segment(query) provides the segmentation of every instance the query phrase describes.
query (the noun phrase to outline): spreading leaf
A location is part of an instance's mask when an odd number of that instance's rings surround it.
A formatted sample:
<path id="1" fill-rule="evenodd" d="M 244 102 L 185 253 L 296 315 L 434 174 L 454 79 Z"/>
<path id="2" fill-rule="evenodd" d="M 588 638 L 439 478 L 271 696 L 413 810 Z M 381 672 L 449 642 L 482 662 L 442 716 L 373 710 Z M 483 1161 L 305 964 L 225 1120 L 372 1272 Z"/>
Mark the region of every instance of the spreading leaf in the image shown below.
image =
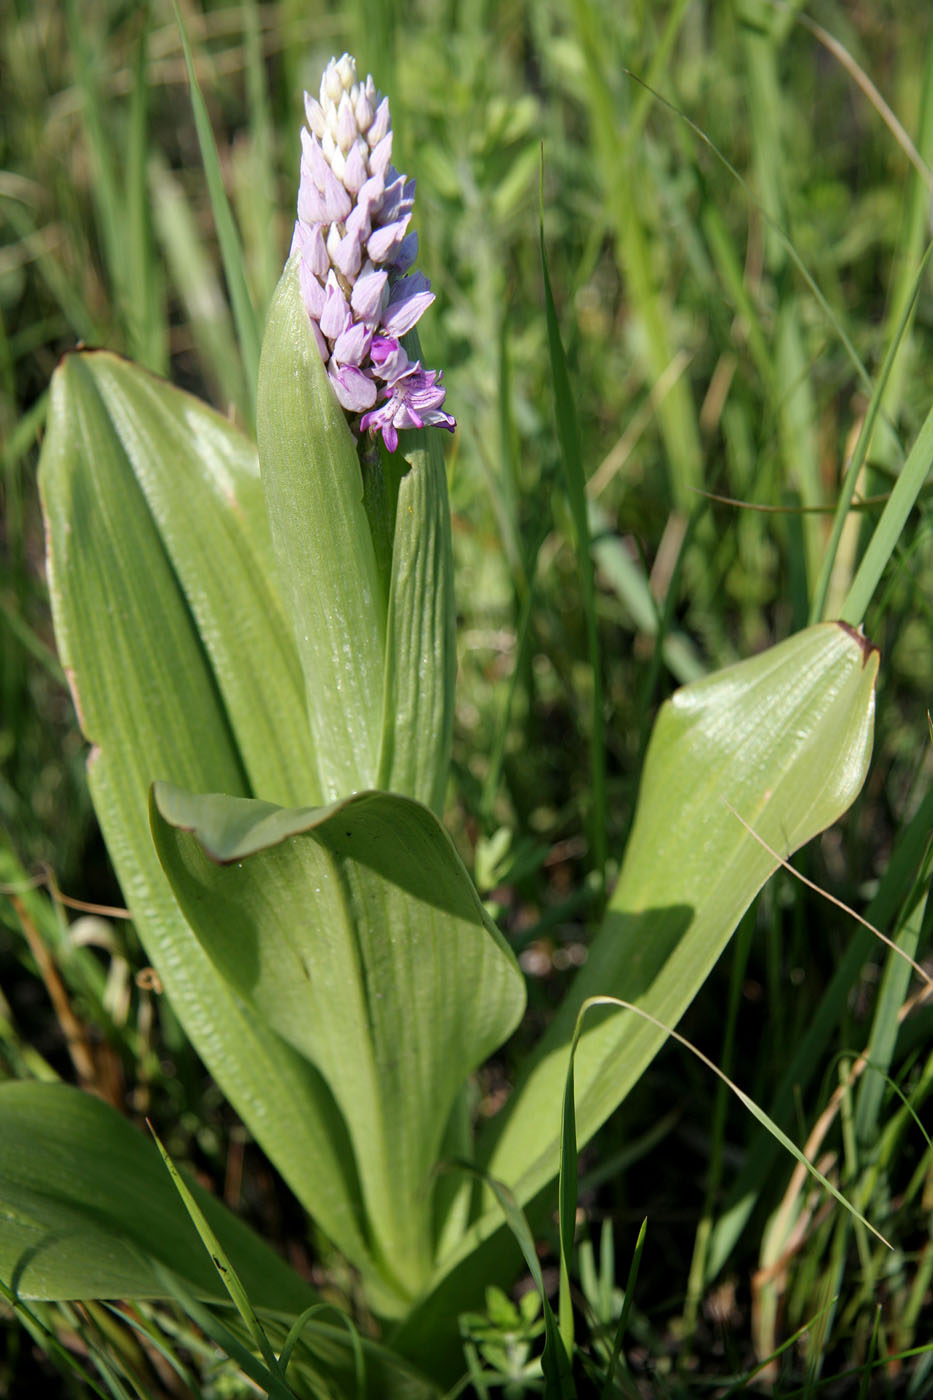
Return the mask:
<path id="1" fill-rule="evenodd" d="M 405 797 L 365 792 L 323 809 L 286 810 L 264 803 L 214 795 L 194 796 L 161 784 L 153 792 L 152 819 L 155 842 L 177 898 L 212 961 L 245 1001 L 322 1072 L 348 1125 L 373 1236 L 388 1281 L 410 1295 L 422 1286 L 432 1266 L 432 1174 L 451 1112 L 465 1078 L 514 1030 L 524 1007 L 524 983 L 515 960 L 485 912 L 445 830 L 429 810 Z"/>
<path id="2" fill-rule="evenodd" d="M 842 816 L 862 785 L 871 753 L 878 653 L 861 637 L 839 624 L 818 624 L 755 657 L 683 687 L 662 707 L 649 745 L 636 815 L 618 884 L 586 962 L 507 1107 L 489 1163 L 494 1175 L 517 1182 L 516 1195 L 525 1200 L 553 1174 L 568 1050 L 578 1010 L 589 995 L 612 995 L 637 1004 L 666 1025 L 675 1025 L 703 983 L 743 913 L 778 863 L 755 835 L 785 856 Z M 663 1042 L 664 1032 L 644 1021 L 598 1013 L 589 1017 L 575 1059 L 578 1142 L 584 1143 L 632 1087 Z"/>
<path id="3" fill-rule="evenodd" d="M 697 993 L 744 912 L 777 864 L 752 831 L 785 856 L 842 816 L 859 791 L 870 759 L 878 653 L 858 634 L 840 623 L 815 625 L 760 655 L 683 687 L 662 707 L 649 745 L 635 820 L 618 883 L 589 956 L 536 1053 L 482 1146 L 491 1174 L 510 1183 L 519 1202 L 531 1202 L 558 1172 L 561 1103 L 575 1018 L 586 997 L 610 994 L 634 1003 L 667 1026 L 674 1026 Z M 636 1083 L 665 1040 L 665 1031 L 635 1016 L 618 1018 L 597 1011 L 581 1037 L 575 1060 L 577 1141 L 581 1147 Z M 431 1356 L 455 1361 L 457 1340 L 448 1320 L 473 1301 L 485 1282 L 515 1259 L 504 1246 L 496 1210 L 491 1206 L 459 1243 L 429 1292 L 406 1320 L 394 1341 L 401 1352 L 426 1359 L 424 1337 L 430 1337 Z"/>
<path id="4" fill-rule="evenodd" d="M 199 1326 L 252 1370 L 258 1363 L 218 1319 L 217 1306 L 230 1313 L 229 1302 L 217 1271 L 150 1139 L 98 1098 L 64 1085 L 11 1080 L 0 1087 L 0 1283 L 25 1300 L 175 1298 Z M 189 1181 L 187 1187 L 256 1310 L 262 1310 L 266 1327 L 285 1331 L 288 1319 L 297 1318 L 290 1351 L 294 1372 L 326 1380 L 332 1394 L 366 1396 L 373 1400 L 435 1400 L 441 1392 L 414 1367 L 369 1340 L 360 1341 L 348 1326 L 324 1320 L 330 1310 L 315 1300 L 314 1291 L 269 1247 L 213 1197 Z"/>

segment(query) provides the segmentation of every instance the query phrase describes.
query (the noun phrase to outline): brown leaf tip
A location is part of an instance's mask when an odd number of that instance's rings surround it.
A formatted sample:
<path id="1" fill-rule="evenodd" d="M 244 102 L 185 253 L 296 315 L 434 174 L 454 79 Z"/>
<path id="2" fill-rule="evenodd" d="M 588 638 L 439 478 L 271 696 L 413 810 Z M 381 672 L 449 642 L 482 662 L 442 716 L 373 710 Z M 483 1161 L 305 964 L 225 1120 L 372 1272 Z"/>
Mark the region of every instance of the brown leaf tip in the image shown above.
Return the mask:
<path id="1" fill-rule="evenodd" d="M 862 630 L 840 620 L 835 624 L 857 643 L 862 652 L 863 668 L 868 662 L 873 652 L 880 656 L 880 648 L 866 637 Z"/>

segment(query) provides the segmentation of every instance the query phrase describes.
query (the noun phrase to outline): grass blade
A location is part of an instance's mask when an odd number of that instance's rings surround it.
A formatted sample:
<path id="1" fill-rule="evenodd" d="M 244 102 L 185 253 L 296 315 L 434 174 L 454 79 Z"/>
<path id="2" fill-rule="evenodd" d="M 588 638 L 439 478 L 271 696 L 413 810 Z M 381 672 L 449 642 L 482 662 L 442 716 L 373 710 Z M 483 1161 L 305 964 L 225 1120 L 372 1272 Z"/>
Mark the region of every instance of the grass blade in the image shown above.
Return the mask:
<path id="1" fill-rule="evenodd" d="M 533 1236 L 524 1212 L 511 1191 L 503 1182 L 475 1167 L 472 1163 L 457 1161 L 451 1165 L 466 1172 L 484 1184 L 494 1196 L 509 1229 L 519 1246 L 542 1303 L 546 1341 L 541 1363 L 545 1379 L 545 1400 L 574 1400 L 576 1393 L 572 1380 L 570 1360 L 563 1341 L 561 1332 L 548 1299 Z"/>
<path id="2" fill-rule="evenodd" d="M 159 275 L 155 260 L 147 175 L 149 86 L 147 69 L 150 10 L 147 4 L 142 10 L 131 94 L 126 157 L 126 255 L 126 314 L 128 345 L 130 356 L 157 374 L 165 374 L 167 369 L 166 329 L 160 306 Z"/>
<path id="3" fill-rule="evenodd" d="M 602 1400 L 609 1400 L 613 1392 L 613 1380 L 620 1356 L 624 1337 L 633 1308 L 634 1294 L 646 1238 L 647 1218 L 641 1225 L 634 1249 L 633 1256 L 624 1292 L 624 1299 L 617 1325 L 612 1352 L 607 1369 L 605 1384 L 602 1393 Z"/>
<path id="4" fill-rule="evenodd" d="M 181 39 L 189 81 L 191 104 L 226 278 L 246 381 L 251 425 L 255 420 L 255 408 L 261 340 L 259 322 L 249 294 L 242 246 L 225 188 L 216 146 L 205 101 L 197 79 L 191 47 L 179 6 L 174 0 L 175 15 Z"/>
<path id="5" fill-rule="evenodd" d="M 845 475 L 836 508 L 831 535 L 826 545 L 819 575 L 814 589 L 810 612 L 810 621 L 817 621 L 822 617 L 839 544 L 862 467 L 865 461 L 879 415 L 885 401 L 891 375 L 904 343 L 933 245 L 929 244 L 915 276 L 912 292 L 903 308 L 899 323 L 892 338 L 866 410 L 857 442 Z"/>
<path id="6" fill-rule="evenodd" d="M 245 1289 L 228 1256 L 150 1123 L 150 1131 L 175 1188 L 213 1263 L 219 1277 L 244 1323 L 253 1341 L 273 1375 L 279 1375 L 278 1363 Z"/>
<path id="7" fill-rule="evenodd" d="M 543 160 L 542 156 L 541 189 L 540 245 L 549 350 L 554 396 L 554 409 L 569 502 L 573 520 L 578 566 L 582 588 L 592 686 L 590 765 L 593 796 L 591 818 L 594 866 L 601 880 L 605 877 L 607 846 L 607 805 L 605 763 L 605 728 L 603 712 L 603 689 L 596 609 L 594 570 L 591 549 L 585 479 L 582 465 L 579 429 L 565 354 L 549 277 L 543 225 Z"/>
<path id="8" fill-rule="evenodd" d="M 724 1083 L 743 1105 L 767 1130 L 810 1174 L 830 1194 L 862 1225 L 886 1246 L 891 1247 L 884 1235 L 871 1224 L 819 1170 L 765 1112 L 712 1061 L 672 1027 L 666 1026 L 639 1006 L 619 998 L 604 996 L 594 996 L 585 1001 L 578 1018 L 575 1039 L 579 1038 L 585 1013 L 592 1007 L 611 1006 L 630 1011 L 664 1032 L 693 1054 Z"/>
<path id="9" fill-rule="evenodd" d="M 930 410 L 896 482 L 851 586 L 841 613 L 842 620 L 853 626 L 859 626 L 885 569 L 896 547 L 911 511 L 926 481 L 933 459 L 933 410 Z"/>

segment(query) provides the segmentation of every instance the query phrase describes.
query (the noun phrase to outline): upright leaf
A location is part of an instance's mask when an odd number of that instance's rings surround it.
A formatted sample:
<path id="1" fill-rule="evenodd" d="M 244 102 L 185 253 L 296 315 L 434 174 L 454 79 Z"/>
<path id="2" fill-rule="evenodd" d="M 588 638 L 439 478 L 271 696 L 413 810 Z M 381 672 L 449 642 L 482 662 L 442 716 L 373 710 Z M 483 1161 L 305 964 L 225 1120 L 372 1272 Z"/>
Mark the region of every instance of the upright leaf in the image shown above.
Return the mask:
<path id="1" fill-rule="evenodd" d="M 423 430 L 413 437 L 416 445 L 407 452 L 408 469 L 399 485 L 390 579 L 383 727 L 378 780 L 380 788 L 412 796 L 441 814 L 447 781 L 453 723 L 456 649 L 450 520 L 444 459 L 437 433 Z"/>
<path id="2" fill-rule="evenodd" d="M 253 454 L 235 429 L 195 400 L 106 355 L 73 356 L 55 374 L 40 476 L 48 543 L 48 566 L 56 638 L 91 752 L 89 783 L 102 832 L 144 944 L 186 1032 L 226 1095 L 322 1228 L 364 1270 L 370 1262 L 352 1172 L 346 1171 L 347 1140 L 328 1088 L 309 1064 L 247 1012 L 192 936 L 162 873 L 148 829 L 148 788 L 155 777 L 245 795 L 256 788 L 271 796 L 289 789 L 313 792 L 296 661 L 288 661 L 268 562 Z M 263 766 L 262 743 L 272 740 L 286 734 L 293 768 Z"/>
<path id="3" fill-rule="evenodd" d="M 273 299 L 262 350 L 257 408 L 257 426 L 262 479 L 283 598 L 289 613 L 305 679 L 310 726 L 320 766 L 323 799 L 329 801 L 376 784 L 380 748 L 385 647 L 385 602 L 363 500 L 361 469 L 353 439 L 322 362 L 299 290 L 297 258 L 287 264 Z"/>

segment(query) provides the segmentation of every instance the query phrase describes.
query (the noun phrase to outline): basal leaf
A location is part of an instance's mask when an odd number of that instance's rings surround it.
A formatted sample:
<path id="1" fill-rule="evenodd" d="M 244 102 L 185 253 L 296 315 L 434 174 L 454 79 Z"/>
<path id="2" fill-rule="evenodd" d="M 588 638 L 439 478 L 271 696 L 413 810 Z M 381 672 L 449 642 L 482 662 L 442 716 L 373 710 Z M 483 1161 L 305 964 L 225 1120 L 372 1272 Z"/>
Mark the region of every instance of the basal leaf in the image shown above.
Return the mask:
<path id="1" fill-rule="evenodd" d="M 312 1066 L 247 1012 L 193 937 L 164 878 L 148 829 L 148 790 L 154 778 L 235 793 L 275 796 L 296 788 L 314 800 L 297 667 L 281 637 L 252 450 L 232 427 L 195 400 L 106 355 L 70 355 L 56 373 L 39 476 L 47 531 L 49 577 L 57 641 L 91 753 L 89 782 L 102 832 L 144 944 L 186 1032 L 226 1095 L 322 1228 L 364 1270 L 369 1262 L 346 1133 L 329 1091 Z M 283 758 L 264 760 L 260 749 L 284 737 Z"/>
<path id="2" fill-rule="evenodd" d="M 64 1085 L 11 1080 L 0 1087 L 0 1205 L 4 1221 L 0 1234 L 0 1275 L 21 1297 L 52 1299 L 165 1296 L 148 1260 L 155 1259 L 178 1275 L 202 1298 L 226 1302 L 224 1288 L 151 1142 L 102 1100 Z M 199 1206 L 235 1264 L 255 1306 L 297 1314 L 314 1300 L 313 1291 L 267 1246 L 214 1198 L 189 1182 Z"/>
<path id="3" fill-rule="evenodd" d="M 151 1141 L 100 1099 L 64 1085 L 11 1080 L 0 1087 L 0 1280 L 22 1299 L 176 1298 L 206 1328 L 220 1327 L 215 1313 L 197 1305 L 197 1298 L 221 1306 L 229 1303 L 217 1271 Z M 326 1379 L 336 1395 L 364 1395 L 372 1400 L 431 1400 L 440 1390 L 404 1360 L 370 1341 L 355 1339 L 347 1327 L 333 1324 L 312 1289 L 268 1246 L 213 1197 L 189 1181 L 188 1187 L 267 1328 L 271 1312 L 283 1331 L 290 1317 L 303 1317 L 292 1364 L 297 1373 Z"/>

